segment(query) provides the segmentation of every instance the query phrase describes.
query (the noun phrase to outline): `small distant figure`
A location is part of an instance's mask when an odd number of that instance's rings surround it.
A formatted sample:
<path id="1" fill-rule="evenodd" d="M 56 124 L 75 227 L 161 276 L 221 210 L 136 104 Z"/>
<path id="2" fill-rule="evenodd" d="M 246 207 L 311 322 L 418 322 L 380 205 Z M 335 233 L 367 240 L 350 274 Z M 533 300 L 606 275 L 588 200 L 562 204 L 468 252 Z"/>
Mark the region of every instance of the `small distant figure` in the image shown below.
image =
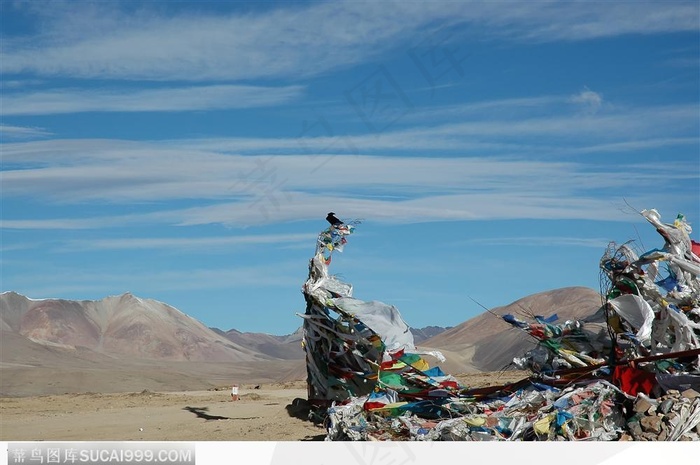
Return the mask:
<path id="1" fill-rule="evenodd" d="M 326 219 L 330 224 L 332 226 L 338 228 L 344 225 L 344 223 L 336 217 L 334 212 L 329 212 L 326 218 Z"/>
<path id="2" fill-rule="evenodd" d="M 254 386 L 254 389 L 260 389 L 261 387 L 261 385 L 258 385 Z"/>
<path id="3" fill-rule="evenodd" d="M 232 401 L 236 401 L 239 400 L 238 387 L 239 386 L 235 384 L 232 386 L 231 395 L 231 399 Z"/>

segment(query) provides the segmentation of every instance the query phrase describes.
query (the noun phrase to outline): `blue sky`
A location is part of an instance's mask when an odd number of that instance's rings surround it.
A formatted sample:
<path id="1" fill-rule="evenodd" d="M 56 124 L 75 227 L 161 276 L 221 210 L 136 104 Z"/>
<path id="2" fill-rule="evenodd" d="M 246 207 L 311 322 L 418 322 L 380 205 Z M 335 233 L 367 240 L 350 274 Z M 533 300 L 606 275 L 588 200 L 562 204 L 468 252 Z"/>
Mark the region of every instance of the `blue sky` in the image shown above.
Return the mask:
<path id="1" fill-rule="evenodd" d="M 664 245 L 660 237 L 635 210 L 656 208 L 667 223 L 683 212 L 700 239 L 700 12 L 697 2 L 162 2 L 82 2 L 2 1 L 1 97 L 2 175 L 2 288 L 37 298 L 97 299 L 126 292 L 167 302 L 212 327 L 286 334 L 300 326 L 307 266 L 328 210 L 345 220 L 362 219 L 343 254 L 335 254 L 330 270 L 354 285 L 356 298 L 396 304 L 410 326 L 455 325 L 484 311 L 472 299 L 490 308 L 530 294 L 566 286 L 599 287 L 598 263 L 608 243 L 633 239 L 639 252 Z"/>

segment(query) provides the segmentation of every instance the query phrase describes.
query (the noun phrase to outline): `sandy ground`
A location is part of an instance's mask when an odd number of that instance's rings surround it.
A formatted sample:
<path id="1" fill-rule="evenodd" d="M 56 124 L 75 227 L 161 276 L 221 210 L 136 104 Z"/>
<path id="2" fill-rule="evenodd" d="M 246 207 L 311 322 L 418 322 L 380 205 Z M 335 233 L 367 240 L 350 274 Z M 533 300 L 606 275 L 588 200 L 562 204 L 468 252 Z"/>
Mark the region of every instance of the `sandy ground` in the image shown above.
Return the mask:
<path id="1" fill-rule="evenodd" d="M 116 393 L 105 394 L 89 393 L 7 398 L 0 399 L 0 436 L 3 441 L 37 440 L 120 440 L 153 441 L 159 440 L 176 441 L 197 440 L 201 441 L 276 440 L 310 440 L 324 434 L 324 430 L 310 422 L 289 416 L 286 407 L 296 398 L 306 398 L 305 382 L 265 384 L 258 389 L 244 386 L 239 387 L 240 400 L 231 401 L 230 390 L 210 391 Z"/>
<path id="2" fill-rule="evenodd" d="M 69 441 L 125 440 L 142 441 L 264 441 L 268 440 L 285 441 L 324 440 L 325 430 L 311 422 L 291 416 L 287 408 L 295 398 L 306 399 L 306 386 L 304 381 L 242 385 L 239 387 L 240 401 L 231 401 L 230 388 L 222 386 L 208 390 L 197 390 L 173 392 L 152 391 L 104 393 L 90 392 L 18 397 L 0 397 L 0 441 L 64 440 Z M 517 380 L 523 377 L 523 372 L 460 374 L 460 381 L 471 387 L 487 386 Z"/>

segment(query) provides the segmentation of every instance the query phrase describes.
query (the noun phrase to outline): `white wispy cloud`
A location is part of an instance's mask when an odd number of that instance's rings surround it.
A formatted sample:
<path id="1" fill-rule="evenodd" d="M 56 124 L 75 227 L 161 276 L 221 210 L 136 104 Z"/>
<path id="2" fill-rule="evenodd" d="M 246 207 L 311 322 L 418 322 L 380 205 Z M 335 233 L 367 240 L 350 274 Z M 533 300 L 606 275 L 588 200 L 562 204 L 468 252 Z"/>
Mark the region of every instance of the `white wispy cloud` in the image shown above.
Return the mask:
<path id="1" fill-rule="evenodd" d="M 213 155 L 202 157 L 191 156 L 187 151 L 170 153 L 155 151 L 143 156 L 129 156 L 109 162 L 11 170 L 1 172 L 4 196 L 38 196 L 47 200 L 67 203 L 95 201 L 113 203 L 156 201 L 179 199 L 228 200 L 288 198 L 303 192 L 321 194 L 330 190 L 338 193 L 357 192 L 374 196 L 393 195 L 402 198 L 460 192 L 520 192 L 562 194 L 625 187 L 653 181 L 659 174 L 659 167 L 645 169 L 643 163 L 622 179 L 610 166 L 591 166 L 575 162 L 543 161 L 489 157 L 456 158 L 380 156 L 333 156 L 324 168 L 343 176 L 318 176 L 318 161 L 306 156 L 290 155 L 276 157 Z M 685 170 L 664 172 L 667 179 L 686 179 L 693 176 L 693 161 L 685 162 Z"/>
<path id="2" fill-rule="evenodd" d="M 700 148 L 700 139 L 696 137 L 662 137 L 660 138 L 646 138 L 639 140 L 626 141 L 592 145 L 566 149 L 561 149 L 561 153 L 599 153 L 603 152 L 610 153 L 614 153 L 627 152 L 637 150 L 645 150 L 657 148 L 680 146 L 694 146 Z"/>
<path id="3" fill-rule="evenodd" d="M 517 247 L 530 246 L 536 247 L 549 246 L 582 247 L 600 249 L 604 250 L 611 240 L 607 238 L 566 237 L 562 236 L 522 236 L 520 237 L 473 238 L 469 240 L 461 241 L 452 244 L 466 245 L 465 244 L 491 245 L 500 247 L 505 246 L 519 246 Z"/>
<path id="4" fill-rule="evenodd" d="M 309 76 L 378 56 L 387 51 L 403 47 L 407 50 L 423 41 L 434 32 L 437 24 L 450 35 L 475 34 L 542 41 L 579 40 L 628 34 L 648 34 L 698 30 L 698 6 L 696 2 L 552 2 L 394 2 L 373 3 L 346 1 L 322 3 L 285 5 L 266 12 L 212 11 L 202 8 L 197 12 L 163 12 L 147 6 L 127 12 L 113 5 L 99 4 L 52 7 L 49 3 L 33 10 L 42 16 L 43 28 L 38 35 L 27 37 L 6 37 L 2 55 L 3 67 L 6 73 L 30 72 L 45 75 L 163 80 L 243 79 L 290 76 Z"/>
<path id="5" fill-rule="evenodd" d="M 296 138 L 227 138 L 203 140 L 177 141 L 179 147 L 187 146 L 192 149 L 221 151 L 235 153 L 253 153 L 257 151 L 294 151 L 316 155 L 326 153 L 352 153 L 393 150 L 416 152 L 447 150 L 473 155 L 488 153 L 509 154 L 561 154 L 577 147 L 632 140 L 670 140 L 670 136 L 696 134 L 700 116 L 697 104 L 685 104 L 638 107 L 601 108 L 596 112 L 581 111 L 571 104 L 571 96 L 543 96 L 529 99 L 508 99 L 453 106 L 418 109 L 405 116 L 411 127 L 388 130 L 378 134 L 349 135 L 336 133 L 332 120 L 300 120 L 298 125 L 300 132 Z M 313 138 L 301 130 L 305 125 L 321 128 Z M 562 141 L 566 141 L 566 148 L 562 148 Z"/>
<path id="6" fill-rule="evenodd" d="M 510 98 L 428 107 L 424 106 L 403 116 L 401 120 L 411 122 L 428 120 L 437 121 L 460 119 L 493 119 L 502 118 L 505 113 L 512 119 L 527 117 L 531 118 L 538 114 L 550 114 L 554 111 L 561 112 L 563 107 L 570 102 L 570 96 L 564 95 L 540 95 L 542 96 Z"/>
<path id="7" fill-rule="evenodd" d="M 319 217 L 319 212 L 336 211 L 341 207 L 345 218 L 369 218 L 375 222 L 391 224 L 404 224 L 421 222 L 501 220 L 508 219 L 557 220 L 628 221 L 628 217 L 621 216 L 618 211 L 624 207 L 624 199 L 635 205 L 668 205 L 669 209 L 681 206 L 679 199 L 672 193 L 650 193 L 645 190 L 640 192 L 602 195 L 530 194 L 526 191 L 476 193 L 448 195 L 433 195 L 412 199 L 397 201 L 375 198 L 359 198 L 350 196 L 328 195 L 321 196 L 299 195 L 273 203 L 267 201 L 219 204 L 214 206 L 193 208 L 170 212 L 173 220 L 180 219 L 180 226 L 212 224 L 223 224 L 238 227 L 277 222 L 307 220 Z"/>
<path id="8" fill-rule="evenodd" d="M 571 102 L 582 105 L 588 113 L 596 113 L 600 109 L 603 104 L 603 99 L 602 95 L 589 89 L 586 86 L 582 91 L 575 95 L 570 98 Z"/>
<path id="9" fill-rule="evenodd" d="M 472 156 L 490 154 L 514 156 L 537 155 L 557 155 L 604 151 L 627 150 L 631 147 L 659 147 L 670 145 L 692 144 L 700 119 L 697 104 L 681 104 L 638 107 L 618 105 L 613 108 L 601 108 L 596 114 L 582 113 L 573 108 L 562 109 L 560 105 L 572 97 L 542 96 L 529 99 L 508 99 L 473 103 L 469 105 L 431 108 L 411 114 L 411 127 L 372 134 L 353 135 L 337 133 L 332 122 L 300 119 L 298 125 L 299 137 L 177 139 L 171 141 L 67 140 L 35 141 L 28 143 L 3 145 L 3 158 L 8 161 L 40 163 L 49 160 L 54 164 L 60 161 L 73 163 L 99 159 L 166 158 L 174 156 L 204 161 L 222 154 L 306 154 L 318 164 L 326 163 L 328 155 L 369 153 L 390 151 L 435 153 L 449 151 Z M 304 133 L 303 126 L 330 126 L 332 136 L 325 135 L 328 131 Z M 533 115 L 520 110 L 534 105 L 539 110 Z M 490 107 L 494 112 L 483 111 Z M 460 118 L 453 117 L 458 111 Z"/>
<path id="10" fill-rule="evenodd" d="M 181 238 L 164 237 L 154 238 L 93 239 L 86 239 L 78 241 L 70 241 L 62 246 L 61 250 L 65 251 L 91 249 L 108 250 L 151 249 L 194 250 L 202 251 L 202 249 L 215 251 L 225 248 L 229 249 L 235 246 L 244 246 L 278 244 L 282 242 L 279 235 L 241 235 L 218 237 Z M 286 234 L 283 241 L 285 246 L 295 243 L 301 243 L 305 244 L 312 243 L 318 233 L 300 233 L 298 234 Z"/>
<path id="11" fill-rule="evenodd" d="M 162 88 L 146 90 L 120 89 L 115 90 L 99 89 L 94 90 L 74 89 L 58 89 L 49 91 L 26 93 L 3 93 L 0 99 L 4 114 L 8 116 L 17 115 L 32 115 L 89 112 L 138 112 L 211 110 L 260 107 L 289 103 L 299 97 L 304 89 L 300 86 L 270 87 L 235 85 L 210 85 L 208 86 L 193 86 L 174 88 Z"/>
<path id="12" fill-rule="evenodd" d="M 52 135 L 52 133 L 44 128 L 36 127 L 16 126 L 0 124 L 0 135 L 3 139 L 7 138 L 12 139 L 23 139 L 39 137 L 46 137 Z"/>
<path id="13" fill-rule="evenodd" d="M 692 68 L 696 71 L 700 65 L 700 57 L 696 56 L 691 57 L 680 57 L 672 58 L 668 59 L 665 63 L 670 66 L 685 68 Z"/>
<path id="14" fill-rule="evenodd" d="M 259 13 L 211 12 L 201 9 L 199 13 L 164 14 L 145 8 L 128 14 L 108 5 L 106 14 L 98 7 L 70 10 L 63 8 L 53 17 L 45 16 L 46 28 L 41 36 L 8 41 L 3 61 L 6 72 L 28 71 L 49 75 L 68 75 L 76 77 L 102 77 L 163 80 L 244 79 L 286 76 L 312 75 L 339 66 L 354 63 L 372 53 L 373 48 L 386 49 L 405 27 L 414 28 L 414 23 L 425 21 L 412 14 L 403 14 L 392 5 L 380 6 L 368 4 L 357 5 L 351 2 L 340 4 L 325 3 L 306 6 L 293 5 Z M 80 34 L 75 26 L 94 22 L 103 23 L 103 28 L 86 27 Z M 403 23 L 394 21 L 397 14 L 405 19 Z"/>
<path id="15" fill-rule="evenodd" d="M 27 229 L 50 230 L 66 230 L 106 228 L 138 221 L 138 218 L 121 216 L 107 216 L 103 217 L 83 218 L 19 219 L 12 219 L 2 218 L 0 221 L 0 229 Z"/>
<path id="16" fill-rule="evenodd" d="M 237 228 L 244 228 L 257 225 L 316 219 L 327 211 L 337 211 L 341 206 L 344 218 L 363 218 L 382 223 L 401 224 L 420 222 L 498 220 L 509 219 L 524 219 L 537 220 L 554 219 L 606 221 L 628 221 L 618 212 L 625 207 L 625 201 L 635 205 L 651 205 L 663 209 L 687 208 L 693 201 L 680 199 L 676 192 L 649 191 L 646 184 L 635 191 L 610 192 L 602 196 L 600 192 L 573 195 L 567 190 L 552 190 L 548 192 L 531 193 L 527 188 L 453 194 L 426 195 L 401 200 L 362 196 L 329 194 L 319 195 L 296 193 L 289 195 L 279 192 L 263 197 L 190 208 L 168 209 L 148 213 L 84 218 L 21 220 L 2 219 L 0 229 L 96 229 L 133 224 L 144 225 L 164 224 L 180 226 L 219 224 Z M 128 243 L 113 242 L 112 245 L 127 248 Z M 109 248 L 109 241 L 103 245 Z"/>
<path id="17" fill-rule="evenodd" d="M 82 295 L 97 293 L 104 295 L 115 292 L 137 291 L 144 283 L 148 283 L 149 293 L 171 291 L 176 287 L 179 291 L 213 289 L 255 289 L 269 287 L 284 287 L 299 286 L 299 276 L 298 264 L 281 262 L 277 262 L 264 266 L 254 266 L 180 270 L 153 272 L 124 271 L 104 269 L 99 272 L 87 272 L 83 270 L 64 266 L 47 272 L 13 278 L 12 289 L 22 289 L 21 292 L 34 298 L 44 298 L 59 295 L 75 294 Z M 70 283 L 63 280 L 65 275 L 71 275 Z"/>
<path id="18" fill-rule="evenodd" d="M 696 2 L 671 2 L 663 5 L 652 2 L 583 2 L 555 1 L 540 3 L 541 8 L 520 15 L 523 21 L 515 27 L 522 27 L 524 22 L 529 20 L 534 23 L 532 29 L 524 33 L 526 37 L 544 41 L 557 40 L 581 40 L 632 34 L 649 34 L 698 30 L 700 26 L 697 21 L 700 7 Z M 510 3 L 504 3 L 503 8 L 509 7 Z"/>

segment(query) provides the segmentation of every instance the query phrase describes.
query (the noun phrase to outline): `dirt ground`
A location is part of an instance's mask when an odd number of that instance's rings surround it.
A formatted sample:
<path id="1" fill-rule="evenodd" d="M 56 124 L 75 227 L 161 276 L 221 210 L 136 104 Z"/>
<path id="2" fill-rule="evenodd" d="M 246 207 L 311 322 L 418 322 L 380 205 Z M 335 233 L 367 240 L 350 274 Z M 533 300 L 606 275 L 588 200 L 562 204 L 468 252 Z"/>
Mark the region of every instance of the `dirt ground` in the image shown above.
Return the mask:
<path id="1" fill-rule="evenodd" d="M 2 398 L 0 406 L 0 428 L 3 441 L 35 440 L 95 440 L 178 441 L 197 440 L 201 441 L 224 440 L 297 440 L 312 439 L 325 431 L 310 422 L 291 417 L 285 407 L 297 397 L 306 397 L 304 382 L 270 384 L 252 390 L 250 386 L 239 386 L 239 401 L 231 401 L 230 390 L 210 391 L 111 393 L 107 394 L 93 393 L 69 394 L 15 398 Z"/>
<path id="2" fill-rule="evenodd" d="M 64 440 L 69 441 L 250 441 L 301 441 L 324 440 L 325 430 L 309 421 L 291 416 L 288 408 L 295 398 L 306 399 L 306 385 L 304 381 L 240 385 L 239 390 L 239 401 L 231 401 L 230 387 L 174 392 L 151 391 L 108 393 L 89 392 L 19 397 L 0 397 L 0 441 Z M 523 372 L 479 373 L 457 376 L 463 383 L 471 387 L 479 387 L 515 381 L 523 378 Z"/>

